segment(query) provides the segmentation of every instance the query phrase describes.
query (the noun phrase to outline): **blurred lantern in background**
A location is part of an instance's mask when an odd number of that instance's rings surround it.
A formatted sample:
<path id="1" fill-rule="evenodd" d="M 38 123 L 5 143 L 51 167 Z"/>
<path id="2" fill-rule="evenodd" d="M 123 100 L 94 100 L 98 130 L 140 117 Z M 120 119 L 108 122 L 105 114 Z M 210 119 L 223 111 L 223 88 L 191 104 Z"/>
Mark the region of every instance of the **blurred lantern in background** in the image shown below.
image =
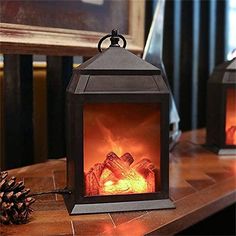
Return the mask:
<path id="1" fill-rule="evenodd" d="M 207 112 L 207 144 L 221 155 L 229 155 L 236 154 L 236 57 L 230 61 L 222 64 L 216 67 L 208 82 L 208 89 Z"/>

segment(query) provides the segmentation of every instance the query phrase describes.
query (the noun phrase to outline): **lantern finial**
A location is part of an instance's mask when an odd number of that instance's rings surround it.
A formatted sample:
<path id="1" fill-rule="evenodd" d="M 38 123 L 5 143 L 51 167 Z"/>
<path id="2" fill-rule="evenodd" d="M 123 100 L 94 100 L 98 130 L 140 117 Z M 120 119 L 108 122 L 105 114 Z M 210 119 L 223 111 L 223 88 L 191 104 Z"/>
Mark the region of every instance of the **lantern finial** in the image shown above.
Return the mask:
<path id="1" fill-rule="evenodd" d="M 111 43 L 110 46 L 111 47 L 120 47 L 120 45 L 118 43 L 120 37 L 123 41 L 123 46 L 121 47 L 125 48 L 127 43 L 126 42 L 125 38 L 122 35 L 118 34 L 118 30 L 117 29 L 113 29 L 111 33 L 111 34 L 106 35 L 100 39 L 99 43 L 98 44 L 98 48 L 99 52 L 102 52 L 101 45 L 104 40 L 108 38 L 110 38 Z"/>
<path id="2" fill-rule="evenodd" d="M 111 38 L 110 39 L 111 43 L 110 47 L 120 47 L 120 45 L 118 43 L 119 39 L 118 30 L 117 29 L 113 29 L 111 34 Z"/>

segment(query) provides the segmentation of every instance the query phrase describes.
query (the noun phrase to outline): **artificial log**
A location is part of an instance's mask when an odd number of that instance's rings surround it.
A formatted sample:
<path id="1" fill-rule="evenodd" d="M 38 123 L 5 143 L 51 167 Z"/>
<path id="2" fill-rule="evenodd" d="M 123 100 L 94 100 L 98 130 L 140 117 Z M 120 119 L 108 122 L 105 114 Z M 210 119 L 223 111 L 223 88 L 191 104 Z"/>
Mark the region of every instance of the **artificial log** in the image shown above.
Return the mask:
<path id="1" fill-rule="evenodd" d="M 143 159 L 134 165 L 133 168 L 145 178 L 147 177 L 149 173 L 153 171 L 155 168 L 154 164 L 148 159 L 144 158 L 146 159 Z"/>
<path id="2" fill-rule="evenodd" d="M 111 165 L 110 161 L 113 162 L 114 160 L 118 160 L 118 162 L 122 165 L 120 166 L 129 167 L 134 161 L 134 159 L 130 153 L 126 153 L 124 154 L 120 157 L 117 156 L 114 152 L 110 152 L 107 156 L 107 158 L 104 163 L 105 167 L 101 176 L 100 181 L 100 186 L 102 186 L 108 181 L 115 181 L 117 180 L 117 176 L 113 173 L 112 165 Z M 110 169 L 109 167 L 110 164 Z"/>
<path id="3" fill-rule="evenodd" d="M 85 176 L 86 196 L 87 195 L 97 195 L 99 194 L 99 190 L 100 186 L 99 183 L 101 175 L 104 169 L 104 164 L 103 164 L 98 163 L 94 165 Z"/>
<path id="4" fill-rule="evenodd" d="M 150 160 L 145 158 L 138 162 L 133 168 L 146 179 L 147 183 L 147 192 L 154 192 L 155 190 L 155 184 L 152 183 L 155 183 L 155 176 L 157 172 L 157 171 L 154 165 Z"/>
<path id="5" fill-rule="evenodd" d="M 229 145 L 236 145 L 236 126 L 231 126 L 231 127 L 227 129 L 226 134 L 226 144 Z"/>
<path id="6" fill-rule="evenodd" d="M 124 154 L 119 158 L 124 161 L 127 166 L 130 166 L 134 161 L 134 159 L 130 153 L 126 153 Z"/>
<path id="7" fill-rule="evenodd" d="M 155 175 L 156 171 L 155 167 L 152 162 L 148 159 L 143 159 L 137 163 L 132 167 L 131 165 L 134 161 L 134 159 L 130 153 L 126 153 L 119 158 L 114 152 L 110 152 L 103 163 L 98 163 L 93 166 L 85 176 L 86 195 L 89 196 L 99 195 L 116 194 L 138 193 L 145 192 L 155 192 Z M 136 190 L 132 185 L 138 187 L 143 184 L 145 190 Z M 127 184 L 120 184 L 120 180 L 126 183 Z"/>
<path id="8" fill-rule="evenodd" d="M 129 172 L 130 168 L 124 163 L 127 163 L 120 158 L 113 152 L 110 152 L 107 156 L 107 157 L 104 163 L 106 168 L 107 168 L 114 174 L 116 178 L 120 179 L 121 178 L 127 177 L 129 174 Z"/>

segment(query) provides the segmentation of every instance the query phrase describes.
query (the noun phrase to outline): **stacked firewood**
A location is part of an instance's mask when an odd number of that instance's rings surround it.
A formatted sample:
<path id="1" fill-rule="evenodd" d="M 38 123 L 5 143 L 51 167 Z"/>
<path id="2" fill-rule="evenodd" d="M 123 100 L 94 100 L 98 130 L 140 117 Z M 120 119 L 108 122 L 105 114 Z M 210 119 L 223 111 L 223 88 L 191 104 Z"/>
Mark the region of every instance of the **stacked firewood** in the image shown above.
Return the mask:
<path id="1" fill-rule="evenodd" d="M 85 173 L 86 196 L 101 195 L 122 194 L 153 192 L 155 191 L 155 175 L 156 171 L 155 167 L 152 162 L 148 159 L 143 159 L 138 162 L 132 166 L 131 165 L 134 161 L 134 159 L 130 153 L 126 153 L 119 158 L 114 152 L 110 152 L 103 163 L 97 163 L 90 169 L 88 173 Z"/>

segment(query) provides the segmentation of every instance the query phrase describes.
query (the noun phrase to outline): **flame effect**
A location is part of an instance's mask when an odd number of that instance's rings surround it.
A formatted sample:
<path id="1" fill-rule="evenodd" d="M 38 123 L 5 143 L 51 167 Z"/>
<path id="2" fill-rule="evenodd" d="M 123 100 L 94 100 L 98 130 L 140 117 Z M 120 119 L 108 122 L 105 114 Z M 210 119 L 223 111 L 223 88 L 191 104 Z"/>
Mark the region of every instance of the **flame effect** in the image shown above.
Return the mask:
<path id="1" fill-rule="evenodd" d="M 112 180 L 108 180 L 102 185 L 101 190 L 101 194 L 104 195 L 124 194 L 133 193 L 142 193 L 149 192 L 148 189 L 148 185 L 146 180 L 138 173 L 134 170 L 130 170 L 130 171 L 127 177 L 122 179 Z M 101 179 L 102 183 L 106 178 L 104 178 L 102 174 Z"/>
<path id="2" fill-rule="evenodd" d="M 96 162 L 103 162 L 105 157 L 109 151 L 113 151 L 119 156 L 128 151 L 134 155 L 137 162 L 143 158 L 147 157 L 151 159 L 158 168 L 160 165 L 160 111 L 159 104 L 85 104 L 84 109 L 84 169 L 86 173 Z"/>
<path id="3" fill-rule="evenodd" d="M 148 176 L 144 175 L 135 169 L 135 165 L 145 160 L 148 163 L 152 163 L 158 170 L 160 166 L 160 109 L 159 104 L 150 103 L 134 104 L 120 104 L 116 103 L 108 104 L 98 104 L 85 104 L 84 109 L 84 168 L 86 183 L 86 195 L 113 195 L 113 194 L 154 192 L 156 187 L 155 184 L 155 174 L 150 172 Z M 108 168 L 104 168 L 101 172 L 100 168 L 104 167 L 104 161 L 107 155 L 110 150 L 120 158 L 126 151 L 131 152 L 137 163 L 133 166 L 125 166 L 117 159 L 118 170 L 121 165 L 123 169 L 121 172 L 126 174 L 121 176 L 114 174 L 115 170 L 112 171 Z"/>
<path id="4" fill-rule="evenodd" d="M 119 156 L 121 156 L 123 152 L 123 150 L 121 146 L 121 141 L 116 139 L 115 138 L 111 131 L 102 124 L 100 120 L 96 118 L 95 121 L 96 119 L 97 126 L 100 130 L 102 134 L 105 141 L 109 147 L 110 149 L 107 150 L 111 150 Z"/>
<path id="5" fill-rule="evenodd" d="M 226 122 L 225 126 L 226 138 L 226 144 L 229 145 L 236 145 L 236 90 L 232 88 L 231 88 L 227 90 L 227 94 L 226 111 Z"/>
<path id="6" fill-rule="evenodd" d="M 87 196 L 100 195 L 128 194 L 140 193 L 153 192 L 155 191 L 155 171 L 156 169 L 149 159 L 143 159 L 134 165 L 130 165 L 135 161 L 133 157 L 130 153 L 126 153 L 119 158 L 114 152 L 110 152 L 107 156 L 103 163 L 98 163 L 93 166 L 88 173 L 85 173 L 85 191 Z"/>

